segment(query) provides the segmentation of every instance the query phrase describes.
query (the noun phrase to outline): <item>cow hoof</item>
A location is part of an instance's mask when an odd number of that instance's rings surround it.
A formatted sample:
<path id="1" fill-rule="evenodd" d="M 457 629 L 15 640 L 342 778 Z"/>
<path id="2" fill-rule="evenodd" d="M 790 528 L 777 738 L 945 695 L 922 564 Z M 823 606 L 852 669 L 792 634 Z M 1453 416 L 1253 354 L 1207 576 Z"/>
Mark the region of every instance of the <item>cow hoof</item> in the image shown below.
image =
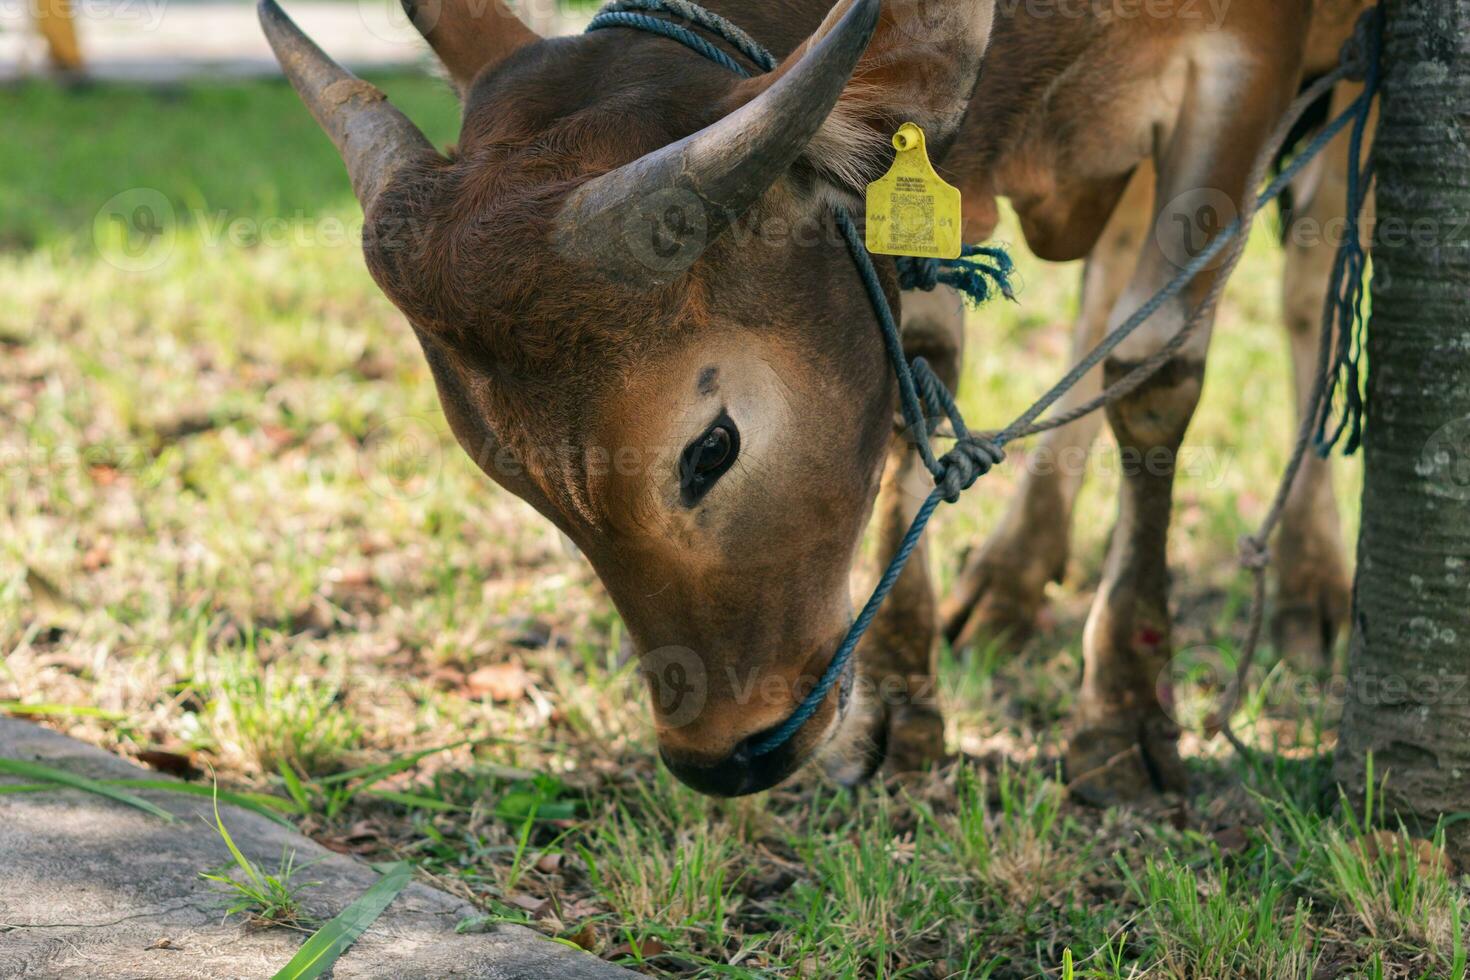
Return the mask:
<path id="1" fill-rule="evenodd" d="M 978 548 L 969 554 L 939 612 L 944 635 L 955 651 L 987 643 L 995 643 L 1008 652 L 1018 651 L 1031 638 L 1045 601 L 1047 583 L 1063 581 L 1068 562 L 1070 513 L 1062 489 L 1056 479 L 1028 480 L 1016 505 L 1000 525 Z"/>
<path id="2" fill-rule="evenodd" d="M 820 758 L 820 767 L 832 781 L 845 788 L 855 788 L 869 782 L 884 765 L 889 751 L 887 713 L 879 705 L 859 703 Z"/>
<path id="3" fill-rule="evenodd" d="M 892 775 L 924 771 L 946 760 L 943 718 L 934 708 L 901 705 L 849 722 L 853 728 L 838 735 L 822 760 L 822 768 L 830 779 L 845 787 L 853 788 L 869 782 L 880 770 Z"/>
<path id="4" fill-rule="evenodd" d="M 982 558 L 983 569 L 967 568 L 940 610 L 944 636 L 954 651 L 996 645 L 1005 652 L 1018 652 L 1034 634 L 1037 618 L 1044 602 L 1044 585 L 1039 589 L 1030 589 L 1024 584 L 1029 578 L 1017 570 L 1004 570 L 992 567 Z"/>
<path id="5" fill-rule="evenodd" d="M 1065 763 L 1069 792 L 1080 802 L 1097 807 L 1134 806 L 1153 801 L 1164 793 L 1182 793 L 1187 785 L 1186 773 L 1177 749 L 1177 732 L 1164 725 L 1125 729 L 1096 727 L 1079 729 L 1068 744 Z"/>
<path id="6" fill-rule="evenodd" d="M 906 705 L 897 707 L 889 713 L 886 735 L 887 755 L 885 766 L 887 772 L 894 774 L 923 771 L 940 763 L 946 758 L 943 720 L 941 715 L 931 708 Z"/>
<path id="7" fill-rule="evenodd" d="M 1337 639 L 1346 620 L 1349 603 L 1347 590 L 1324 586 L 1317 600 L 1282 602 L 1272 618 L 1272 637 L 1278 653 L 1299 671 L 1324 672 L 1332 667 Z"/>
<path id="8" fill-rule="evenodd" d="M 983 595 L 962 627 L 953 635 L 948 633 L 952 650 L 980 649 L 994 647 L 1005 653 L 1014 654 L 1021 651 L 1034 635 L 1042 602 L 1041 598 L 1020 597 L 993 591 Z"/>

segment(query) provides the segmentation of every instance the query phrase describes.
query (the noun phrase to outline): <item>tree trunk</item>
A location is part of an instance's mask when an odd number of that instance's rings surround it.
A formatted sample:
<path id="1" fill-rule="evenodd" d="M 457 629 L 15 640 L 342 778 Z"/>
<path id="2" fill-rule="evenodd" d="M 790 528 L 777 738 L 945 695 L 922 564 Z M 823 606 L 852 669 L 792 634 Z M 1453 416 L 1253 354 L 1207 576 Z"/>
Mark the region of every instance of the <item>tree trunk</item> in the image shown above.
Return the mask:
<path id="1" fill-rule="evenodd" d="M 1373 314 L 1369 327 L 1365 482 L 1345 711 L 1336 774 L 1352 791 L 1364 789 L 1367 757 L 1372 754 L 1375 779 L 1386 779 L 1386 805 L 1424 833 L 1439 816 L 1470 811 L 1470 0 L 1385 0 L 1384 82 L 1381 120 L 1377 135 L 1377 225 L 1374 236 Z M 1450 827 L 1451 849 L 1470 857 L 1470 820 Z"/>

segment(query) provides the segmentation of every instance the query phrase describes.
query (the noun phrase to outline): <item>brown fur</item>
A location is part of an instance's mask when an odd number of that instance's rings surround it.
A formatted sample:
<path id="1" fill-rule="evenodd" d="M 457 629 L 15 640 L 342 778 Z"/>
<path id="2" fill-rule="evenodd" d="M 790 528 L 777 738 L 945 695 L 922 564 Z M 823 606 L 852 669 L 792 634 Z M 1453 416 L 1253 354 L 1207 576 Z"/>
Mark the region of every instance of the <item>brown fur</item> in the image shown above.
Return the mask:
<path id="1" fill-rule="evenodd" d="M 991 46 L 968 115 L 943 166 L 966 192 L 967 238 L 987 236 L 997 220 L 996 195 L 1010 197 L 1031 248 L 1044 258 L 1068 260 L 1092 253 L 1082 335 L 1096 339 L 1173 276 L 1179 267 L 1165 254 L 1174 213 L 1188 221 L 1188 194 L 1196 188 L 1212 189 L 1239 203 L 1260 143 L 1306 72 L 1329 70 L 1363 5 L 1352 0 L 1297 0 L 1289 4 L 1238 1 L 1227 7 L 1217 36 L 1177 16 L 1120 21 L 1098 16 L 1064 18 L 1034 14 L 1029 4 L 1000 4 Z M 1180 788 L 1182 776 L 1173 744 L 1177 733 L 1159 702 L 1159 675 L 1170 654 L 1166 544 L 1172 483 L 1167 469 L 1126 478 L 1118 525 L 1085 640 L 1086 668 L 1068 767 L 1080 795 L 1102 801 L 1120 800 L 1152 788 Z M 1046 582 L 1062 572 L 1071 502 L 1081 480 L 1031 479 L 998 538 L 979 551 L 958 582 L 961 592 L 944 610 L 952 639 L 979 622 L 1029 628 Z M 1205 328 L 1158 377 L 1111 409 L 1108 418 L 1124 451 L 1173 457 L 1197 400 L 1209 332 Z M 1125 345 L 1107 368 L 1114 376 L 1164 343 L 1214 280 L 1210 271 Z M 1134 202 L 1110 240 L 1098 244 L 1124 193 L 1140 164 L 1152 163 L 1160 175 L 1147 218 Z M 1289 529 L 1282 542 L 1302 580 L 1314 582 L 1331 569 L 1317 569 Z M 1317 594 L 1293 581 L 1295 590 L 1330 603 L 1337 594 L 1332 583 Z M 1095 429 L 1080 425 L 1076 437 L 1085 446 Z M 1051 446 L 1072 438 L 1059 432 Z"/>
<path id="2" fill-rule="evenodd" d="M 1172 197 L 1193 186 L 1218 186 L 1237 198 L 1256 143 L 1295 87 L 1308 45 L 1309 0 L 1233 0 L 1222 34 L 1243 51 L 1241 93 L 1226 101 L 1198 27 L 1179 18 L 1036 17 L 1018 0 L 953 0 L 928 22 L 914 4 L 890 2 L 843 96 L 799 163 L 671 285 L 649 289 L 611 283 L 559 253 L 552 230 L 562 202 L 582 183 L 702 129 L 767 90 L 844 11 L 819 0 L 723 0 L 710 4 L 787 60 L 771 75 L 743 81 L 666 39 L 623 29 L 535 43 L 507 24 L 498 5 L 486 21 L 439 10 L 425 28 L 465 96 L 462 135 L 453 156 L 401 169 L 367 214 L 365 250 L 373 276 L 418 330 L 454 432 L 490 475 L 533 504 L 579 544 L 607 586 L 641 654 L 688 648 L 708 702 L 691 721 L 654 704 L 664 757 L 688 774 L 740 763 L 742 740 L 788 716 L 845 631 L 851 612 L 846 576 L 877 491 L 894 406 L 894 386 L 866 296 L 830 223 L 829 201 L 847 199 L 891 156 L 883 140 L 905 118 L 924 124 L 933 150 L 970 196 L 972 232 L 988 232 L 997 193 L 1014 199 L 1033 248 L 1046 257 L 1078 257 L 1091 250 L 1140 161 L 1157 161 L 1161 221 Z M 1132 486 L 1105 609 L 1121 624 L 1146 609 L 1167 632 L 1162 555 L 1168 485 Z M 705 504 L 678 507 L 676 458 L 724 406 L 750 427 L 739 462 Z M 1193 403 L 1167 394 L 1198 387 L 1193 377 L 1163 381 L 1113 409 L 1113 422 L 1142 448 L 1176 446 Z M 1151 664 L 1124 631 L 1089 645 L 1089 675 L 1108 674 L 1092 688 L 1132 692 L 1083 706 L 1087 718 L 1153 703 L 1137 686 Z M 934 618 L 927 580 L 916 572 L 875 642 L 903 648 L 894 664 L 912 682 L 928 670 Z M 841 696 L 835 694 L 761 778 L 722 783 L 736 793 L 764 787 L 807 757 L 835 730 Z M 1142 358 L 1183 311 L 1170 308 L 1119 357 Z M 1168 267 L 1147 251 L 1122 302 L 1150 288 Z M 773 696 L 741 694 L 738 671 L 780 681 Z M 936 732 L 937 716 L 907 705 L 889 720 L 914 715 Z M 626 450 L 638 464 L 608 468 L 606 458 Z M 1203 347 L 1183 352 L 1191 373 L 1203 362 Z M 994 44 L 975 82 L 995 10 Z M 895 304 L 891 263 L 880 266 Z M 882 651 L 864 661 L 883 671 Z"/>

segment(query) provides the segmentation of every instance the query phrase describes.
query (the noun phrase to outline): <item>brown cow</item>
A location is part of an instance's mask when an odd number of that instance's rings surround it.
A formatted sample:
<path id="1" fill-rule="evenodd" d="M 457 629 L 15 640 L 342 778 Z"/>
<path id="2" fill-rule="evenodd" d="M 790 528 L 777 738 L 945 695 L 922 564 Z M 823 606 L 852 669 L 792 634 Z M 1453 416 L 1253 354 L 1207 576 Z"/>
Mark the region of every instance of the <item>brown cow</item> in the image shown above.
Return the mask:
<path id="1" fill-rule="evenodd" d="M 919 497 L 902 489 L 919 472 L 908 446 L 891 436 L 895 390 L 870 307 L 831 219 L 831 201 L 857 205 L 862 184 L 887 164 L 887 137 L 901 120 L 918 121 L 967 193 L 981 232 L 995 193 L 1012 195 L 1036 250 L 1054 258 L 1086 255 L 1140 163 L 1157 161 L 1161 218 L 1192 188 L 1216 188 L 1238 201 L 1253 153 L 1313 61 L 1312 3 L 1237 0 L 1212 29 L 1177 12 L 1122 19 L 1089 2 L 1079 17 L 1059 13 L 1064 1 L 958 0 L 925 8 L 898 0 L 764 4 L 735 0 L 710 4 L 784 58 L 775 72 L 743 80 L 666 38 L 621 29 L 543 41 L 492 0 L 427 0 L 408 11 L 447 67 L 465 102 L 459 147 L 443 156 L 374 89 L 334 65 L 268 0 L 261 0 L 262 21 L 286 73 L 342 153 L 366 216 L 364 250 L 374 278 L 415 327 L 456 437 L 492 478 L 535 506 L 581 547 L 611 594 L 650 676 L 660 753 L 678 778 L 705 792 L 738 795 L 772 786 L 828 745 L 888 741 L 898 765 L 934 757 L 942 748 L 937 711 L 902 690 L 928 677 L 937 626 L 922 557 L 911 565 L 862 655 L 869 675 L 900 678 L 897 696 L 859 711 L 852 684 L 839 685 L 789 743 L 767 756 L 750 752 L 754 739 L 788 717 L 841 640 L 852 612 L 847 575 L 885 470 L 884 529 L 899 527 Z M 1166 473 L 1129 481 L 1108 576 L 1090 627 L 1077 766 L 1119 757 L 1098 784 L 1120 795 L 1181 782 L 1176 750 L 1152 684 L 1169 647 L 1163 564 L 1170 484 Z M 1124 446 L 1176 448 L 1198 393 L 1204 338 L 1109 416 Z M 960 335 L 957 301 L 937 293 L 904 303 L 905 344 L 956 383 Z M 1121 371 L 1178 329 L 1184 306 L 1163 312 L 1106 366 Z M 1173 273 L 1148 249 L 1123 294 L 1123 306 Z M 899 302 L 891 263 L 882 263 L 891 302 Z M 974 88 L 994 19 L 996 43 Z"/>
<path id="2" fill-rule="evenodd" d="M 969 237 L 983 238 L 995 226 L 995 196 L 1006 195 L 1018 211 L 1028 244 L 1040 257 L 1061 261 L 1087 257 L 1076 340 L 1080 355 L 1166 283 L 1193 253 L 1178 236 L 1197 233 L 1201 209 L 1214 208 L 1217 229 L 1231 220 L 1262 144 L 1306 75 L 1330 71 L 1366 4 L 1351 0 L 1282 3 L 1237 1 L 1220 10 L 1189 0 L 1155 3 L 1022 3 L 997 6 L 996 26 L 969 114 L 944 164 L 965 190 Z M 1174 726 L 1158 701 L 1158 681 L 1171 655 L 1166 548 L 1175 457 L 1199 397 L 1210 332 L 1203 330 L 1144 387 L 1109 410 L 1108 420 L 1122 450 L 1150 465 L 1126 467 L 1118 522 L 1084 637 L 1085 673 L 1067 760 L 1074 790 L 1102 802 L 1183 785 Z M 981 633 L 1015 637 L 1029 630 L 1048 581 L 1060 578 L 1067 559 L 1070 518 L 1084 467 L 1057 465 L 1029 475 L 1003 524 L 967 564 L 940 615 L 950 640 L 960 644 Z M 1326 462 L 1312 459 L 1295 485 L 1276 554 L 1281 597 L 1276 636 L 1284 645 L 1319 655 L 1347 610 L 1347 578 Z M 1305 236 L 1289 249 L 1287 306 L 1299 392 L 1306 399 L 1333 247 Z M 1169 340 L 1215 282 L 1211 270 L 1128 341 L 1061 404 L 1063 409 L 1087 400 Z M 1300 182 L 1301 216 L 1327 228 L 1344 207 L 1345 136 Z M 938 714 L 906 705 L 903 729 L 890 726 L 888 744 L 906 766 L 935 756 L 941 747 Z M 883 652 L 869 651 L 875 671 L 915 675 L 925 654 L 907 625 L 886 632 Z M 1102 421 L 1095 417 L 1046 436 L 1043 448 L 1053 462 L 1090 445 Z M 1336 109 L 1357 94 L 1344 85 Z"/>
<path id="3" fill-rule="evenodd" d="M 1071 512 L 1085 476 L 1085 460 L 1103 422 L 1096 415 L 1043 436 L 1035 468 L 1026 470 L 1020 489 L 1000 524 L 970 557 L 940 612 L 945 636 L 961 649 L 983 637 L 1015 650 L 1030 636 L 1048 584 L 1063 579 L 1069 559 Z M 1310 453 L 1289 498 L 1275 552 L 1277 607 L 1272 619 L 1276 647 L 1306 669 L 1326 667 L 1349 607 L 1350 576 L 1344 551 L 1329 462 Z M 1340 135 L 1294 182 L 1290 224 L 1285 230 L 1286 260 L 1282 298 L 1298 396 L 1307 399 L 1317 361 L 1320 320 L 1344 214 L 1348 160 L 1348 135 Z M 1152 166 L 1141 167 L 1087 259 L 1074 341 L 1078 355 L 1100 340 L 1150 227 L 1153 190 Z M 1334 117 L 1361 93 L 1361 86 L 1345 82 L 1334 91 L 1328 112 Z M 1096 395 L 1101 379 L 1092 376 L 1063 403 L 1070 406 Z"/>

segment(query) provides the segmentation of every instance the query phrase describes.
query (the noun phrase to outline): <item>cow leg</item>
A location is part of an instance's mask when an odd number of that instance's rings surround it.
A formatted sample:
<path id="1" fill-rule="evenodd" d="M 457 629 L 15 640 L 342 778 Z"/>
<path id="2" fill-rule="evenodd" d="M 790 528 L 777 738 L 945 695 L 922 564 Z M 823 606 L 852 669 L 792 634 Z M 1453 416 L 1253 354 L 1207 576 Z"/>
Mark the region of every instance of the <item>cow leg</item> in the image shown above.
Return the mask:
<path id="1" fill-rule="evenodd" d="M 1343 545 L 1330 461 L 1309 453 L 1293 486 L 1284 511 L 1274 556 L 1277 600 L 1271 631 L 1278 651 L 1300 667 L 1315 670 L 1330 666 L 1335 641 L 1350 609 L 1351 578 Z M 1347 189 L 1349 133 L 1342 133 L 1293 185 L 1296 207 L 1287 235 L 1283 306 L 1290 341 L 1299 416 L 1307 410 L 1319 359 L 1321 321 L 1343 223 Z M 1333 117 L 1361 92 L 1361 85 L 1343 85 L 1333 94 Z"/>
<path id="2" fill-rule="evenodd" d="M 1187 343 L 1144 384 L 1108 407 L 1108 420 L 1121 451 L 1122 482 L 1118 515 L 1101 584 L 1084 632 L 1084 672 L 1066 762 L 1073 792 L 1090 803 L 1111 804 L 1138 799 L 1156 791 L 1183 791 L 1186 780 L 1177 745 L 1179 732 L 1166 707 L 1169 696 L 1165 672 L 1173 653 L 1168 595 L 1167 538 L 1177 455 L 1201 392 L 1211 324 L 1203 322 Z M 1255 156 L 1295 89 L 1295 66 L 1285 52 L 1262 61 L 1257 76 L 1241 62 L 1198 65 L 1172 135 L 1159 148 L 1155 230 L 1110 325 L 1114 327 L 1173 277 L 1209 234 L 1229 222 L 1220 218 L 1221 196 L 1238 203 L 1243 197 Z M 1219 271 L 1203 271 L 1176 301 L 1167 305 L 1117 349 L 1104 364 L 1104 383 L 1112 383 L 1163 348 L 1207 295 Z"/>
<path id="3" fill-rule="evenodd" d="M 1045 598 L 1046 585 L 1063 580 L 1069 556 L 1072 509 L 1084 482 L 1090 450 L 1102 426 L 1101 414 L 1094 414 L 1044 435 L 1035 452 L 1027 456 L 1020 487 L 998 526 L 966 562 L 940 612 L 945 637 L 956 650 L 996 639 L 1018 649 L 1029 637 Z M 1103 337 L 1111 312 L 1134 271 L 1143 242 L 1149 232 L 1154 196 L 1154 173 L 1151 161 L 1140 166 L 1085 264 L 1079 309 L 1073 332 L 1073 363 L 1087 353 Z M 1062 399 L 1057 410 L 1064 411 L 1095 397 L 1102 390 L 1100 368 L 1091 373 Z"/>
<path id="4" fill-rule="evenodd" d="M 919 544 L 859 647 L 861 695 L 835 754 L 827 761 L 828 772 L 848 784 L 866 777 L 884 757 L 891 772 L 915 771 L 944 758 L 944 729 L 935 676 L 938 625 L 926 543 Z M 957 384 L 962 355 L 964 309 L 958 294 L 944 286 L 929 292 L 910 292 L 903 295 L 902 327 L 905 352 L 910 358 L 923 355 L 951 391 Z M 879 568 L 887 566 L 934 484 L 912 442 L 901 433 L 894 434 L 876 508 Z"/>

